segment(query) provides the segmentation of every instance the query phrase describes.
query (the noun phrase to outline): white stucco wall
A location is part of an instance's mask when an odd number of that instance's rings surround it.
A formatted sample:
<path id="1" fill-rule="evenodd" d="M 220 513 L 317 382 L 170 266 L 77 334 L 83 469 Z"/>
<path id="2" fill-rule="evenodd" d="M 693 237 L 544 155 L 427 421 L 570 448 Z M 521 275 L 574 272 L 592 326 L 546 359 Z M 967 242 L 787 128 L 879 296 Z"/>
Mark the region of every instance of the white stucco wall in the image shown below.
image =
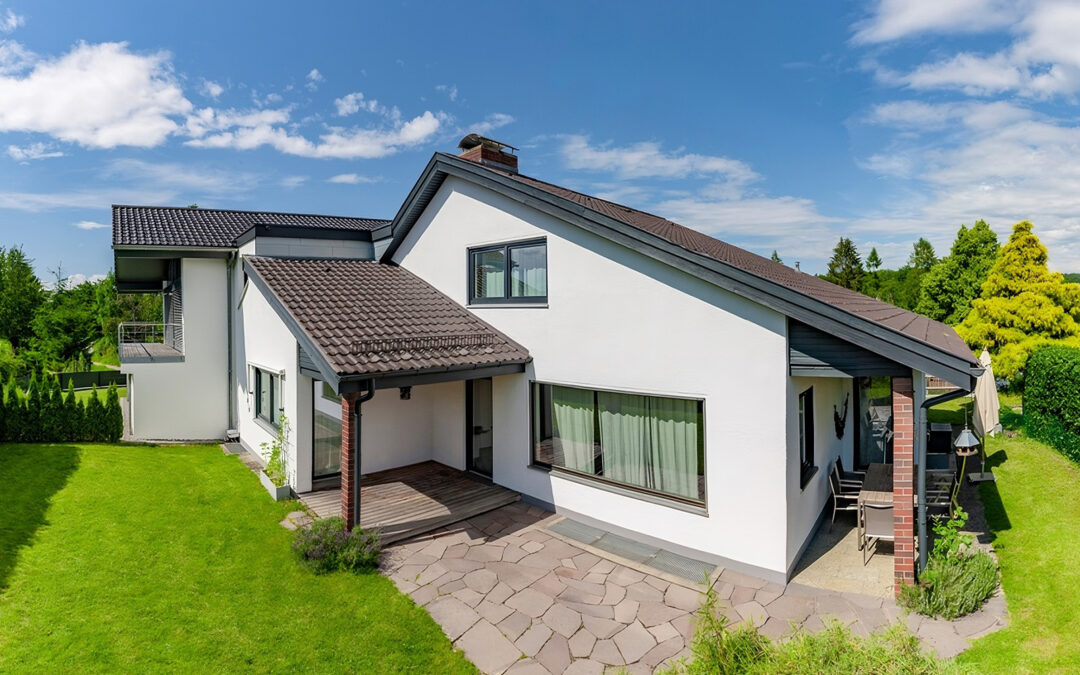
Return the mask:
<path id="1" fill-rule="evenodd" d="M 830 499 L 830 492 L 828 474 L 837 457 L 842 455 L 844 467 L 849 470 L 853 468 L 854 434 L 855 418 L 858 414 L 857 403 L 852 396 L 853 384 L 851 378 L 811 377 L 791 377 L 788 382 L 787 409 L 788 459 L 786 473 L 788 497 L 787 503 L 788 517 L 787 564 L 789 568 L 795 564 L 798 555 L 811 535 L 820 515 Z M 804 488 L 801 484 L 801 468 L 799 450 L 798 396 L 810 387 L 813 388 L 814 410 L 814 457 L 818 470 Z M 842 412 L 845 395 L 848 396 L 848 410 L 842 438 L 838 438 L 835 431 L 834 410 Z"/>
<path id="2" fill-rule="evenodd" d="M 227 350 L 226 261 L 219 259 L 202 259 L 184 258 L 181 264 L 181 281 L 183 294 L 184 361 L 172 363 L 122 363 L 121 371 L 133 375 L 138 394 L 129 402 L 133 411 L 133 433 L 136 438 L 151 440 L 199 440 L 223 438 L 228 422 Z"/>
<path id="3" fill-rule="evenodd" d="M 547 215 L 469 183 L 449 177 L 397 253 L 395 260 L 462 304 L 466 304 L 466 248 L 545 235 L 548 244 L 549 306 L 520 308 L 473 307 L 474 312 L 527 347 L 534 359 L 526 374 L 497 377 L 494 383 L 494 480 L 500 484 L 611 526 L 752 567 L 784 573 L 787 559 L 787 464 L 786 399 L 788 388 L 785 318 L 781 315 Z M 584 485 L 530 466 L 529 380 L 700 399 L 705 399 L 707 516 Z"/>
<path id="4" fill-rule="evenodd" d="M 458 469 L 464 469 L 465 414 L 463 381 L 413 387 L 410 400 L 401 400 L 398 388 L 380 389 L 371 400 L 363 404 L 361 427 L 361 472 L 366 474 L 425 461 L 434 460 Z"/>
<path id="5" fill-rule="evenodd" d="M 310 238 L 257 237 L 254 240 L 254 251 L 257 255 L 271 257 L 309 257 L 373 259 L 373 243 L 362 241 Z"/>

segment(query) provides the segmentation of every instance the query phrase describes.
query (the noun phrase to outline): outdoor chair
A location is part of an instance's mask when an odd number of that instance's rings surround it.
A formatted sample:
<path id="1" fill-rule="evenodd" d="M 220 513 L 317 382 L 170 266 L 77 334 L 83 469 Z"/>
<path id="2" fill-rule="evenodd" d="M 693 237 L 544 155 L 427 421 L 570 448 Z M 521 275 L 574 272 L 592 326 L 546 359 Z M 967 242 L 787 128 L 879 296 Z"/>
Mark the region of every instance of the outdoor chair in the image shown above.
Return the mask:
<path id="1" fill-rule="evenodd" d="M 862 525 L 860 545 L 863 551 L 864 567 L 876 551 L 878 541 L 883 540 L 895 541 L 894 528 L 893 506 L 889 505 L 869 503 L 863 503 L 860 520 Z M 868 550 L 873 547 L 873 551 Z"/>
<path id="2" fill-rule="evenodd" d="M 839 471 L 835 463 L 832 470 L 829 475 L 830 485 L 833 501 L 833 509 L 832 518 L 829 529 L 830 533 L 832 527 L 835 522 L 835 517 L 838 511 L 846 511 L 855 512 L 858 521 L 858 506 L 859 488 L 851 485 L 844 485 L 841 481 Z"/>
<path id="3" fill-rule="evenodd" d="M 841 485 L 854 485 L 861 489 L 863 483 L 866 475 L 866 471 L 845 471 L 842 461 L 842 457 L 837 457 L 836 468 L 838 471 Z"/>

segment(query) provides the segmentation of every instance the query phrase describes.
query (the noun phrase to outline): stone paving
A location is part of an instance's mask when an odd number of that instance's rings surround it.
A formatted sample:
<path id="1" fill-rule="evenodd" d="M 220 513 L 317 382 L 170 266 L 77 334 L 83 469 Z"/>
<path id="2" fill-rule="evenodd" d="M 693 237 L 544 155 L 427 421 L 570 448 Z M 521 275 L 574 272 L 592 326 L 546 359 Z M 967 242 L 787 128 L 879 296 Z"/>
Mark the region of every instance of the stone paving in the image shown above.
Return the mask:
<path id="1" fill-rule="evenodd" d="M 545 526 L 561 518 L 536 507 L 516 503 L 386 549 L 382 571 L 419 605 L 425 607 L 455 645 L 484 673 L 601 673 L 622 668 L 628 673 L 650 673 L 676 659 L 686 657 L 703 588 L 594 550 L 548 531 Z M 765 635 L 779 639 L 797 627 L 812 631 L 821 630 L 829 616 L 849 624 L 854 633 L 863 635 L 903 619 L 926 644 L 945 657 L 967 649 L 968 641 L 1004 626 L 1004 597 L 994 596 L 983 610 L 954 623 L 904 615 L 891 599 L 818 589 L 798 584 L 784 586 L 723 569 L 713 583 L 724 603 L 723 611 L 733 623 L 752 622 Z"/>

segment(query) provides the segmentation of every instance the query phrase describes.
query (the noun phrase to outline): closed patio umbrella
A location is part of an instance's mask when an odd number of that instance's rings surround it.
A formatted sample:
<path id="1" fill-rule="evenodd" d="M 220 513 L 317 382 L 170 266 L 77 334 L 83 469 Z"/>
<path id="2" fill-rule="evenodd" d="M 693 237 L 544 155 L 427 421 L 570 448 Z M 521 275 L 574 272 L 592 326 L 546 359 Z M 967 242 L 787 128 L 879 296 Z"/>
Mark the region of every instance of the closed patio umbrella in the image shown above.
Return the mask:
<path id="1" fill-rule="evenodd" d="M 984 369 L 984 373 L 978 378 L 974 392 L 973 426 L 976 433 L 980 438 L 985 438 L 985 434 L 995 435 L 1000 429 L 999 417 L 1000 407 L 990 356 L 988 351 L 984 349 L 979 360 Z"/>

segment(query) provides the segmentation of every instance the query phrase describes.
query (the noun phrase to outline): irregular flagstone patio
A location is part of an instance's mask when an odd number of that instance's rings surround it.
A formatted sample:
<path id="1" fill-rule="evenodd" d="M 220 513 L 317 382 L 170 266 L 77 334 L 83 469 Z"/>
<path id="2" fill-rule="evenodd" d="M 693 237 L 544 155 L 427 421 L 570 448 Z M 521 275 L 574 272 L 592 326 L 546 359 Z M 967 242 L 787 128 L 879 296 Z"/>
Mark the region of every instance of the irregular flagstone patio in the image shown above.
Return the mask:
<path id="1" fill-rule="evenodd" d="M 638 565 L 557 535 L 545 527 L 562 517 L 519 502 L 385 549 L 383 572 L 418 604 L 425 607 L 455 645 L 484 673 L 600 673 L 625 667 L 628 673 L 648 673 L 686 656 L 704 586 Z M 865 635 L 901 619 L 930 647 L 943 656 L 952 656 L 969 647 L 969 640 L 999 629 L 1005 624 L 1005 599 L 997 594 L 978 612 L 953 623 L 904 614 L 891 598 L 819 589 L 795 583 L 783 586 L 725 569 L 710 579 L 724 602 L 723 612 L 735 623 L 750 621 L 769 637 L 780 638 L 799 627 L 809 631 L 821 630 L 829 616 L 848 624 L 856 634 Z"/>

